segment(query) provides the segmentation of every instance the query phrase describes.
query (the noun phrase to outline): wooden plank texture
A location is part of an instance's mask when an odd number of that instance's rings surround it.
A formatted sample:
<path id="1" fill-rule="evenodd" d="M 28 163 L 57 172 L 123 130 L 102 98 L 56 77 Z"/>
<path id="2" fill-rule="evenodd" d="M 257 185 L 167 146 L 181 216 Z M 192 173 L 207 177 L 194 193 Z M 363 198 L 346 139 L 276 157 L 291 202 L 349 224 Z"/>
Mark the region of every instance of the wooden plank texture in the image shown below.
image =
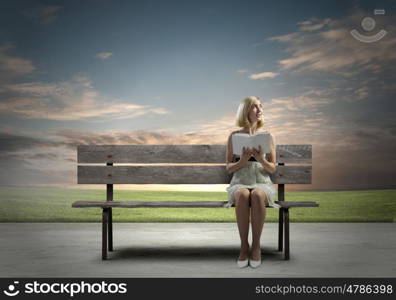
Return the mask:
<path id="1" fill-rule="evenodd" d="M 226 155 L 226 145 L 79 145 L 77 148 L 77 163 L 171 163 L 225 163 Z M 308 164 L 312 162 L 312 145 L 277 145 L 276 151 L 278 163 L 306 163 Z"/>
<path id="2" fill-rule="evenodd" d="M 223 184 L 231 179 L 231 174 L 228 174 L 225 166 L 78 166 L 78 184 L 127 184 Z"/>
<path id="3" fill-rule="evenodd" d="M 112 207 L 110 208 L 121 207 L 127 208 L 150 207 L 154 208 L 167 207 L 179 207 L 179 208 L 183 207 L 187 208 L 190 207 L 203 207 L 209 208 L 224 207 L 227 201 L 170 201 L 124 201 L 120 202 L 114 201 L 109 202 L 105 201 L 77 201 L 72 204 L 72 207 L 80 207 L 78 208 L 87 207 L 102 207 L 107 208 Z"/>
<path id="4" fill-rule="evenodd" d="M 311 164 L 312 162 L 312 145 L 277 145 L 276 150 L 276 154 L 277 158 L 276 159 L 277 163 L 298 163 Z"/>
<path id="5" fill-rule="evenodd" d="M 108 209 L 119 207 L 127 208 L 150 207 L 156 208 L 171 207 L 185 208 L 192 207 L 212 208 L 219 207 L 225 207 L 223 206 L 229 202 L 225 201 L 124 201 L 120 202 L 114 201 L 77 201 L 72 204 L 72 207 L 80 208 L 95 207 L 110 208 Z M 320 205 L 318 203 L 311 201 L 296 202 L 278 201 L 274 202 L 278 204 L 285 208 L 300 207 L 317 207 Z"/>
<path id="6" fill-rule="evenodd" d="M 276 201 L 274 202 L 280 205 L 280 206 L 285 208 L 298 207 L 318 207 L 319 205 L 318 203 L 311 201 L 293 202 L 295 201 Z"/>
<path id="7" fill-rule="evenodd" d="M 276 184 L 311 184 L 312 178 L 312 166 L 285 166 L 287 165 L 280 166 L 278 165 L 275 173 L 270 175 L 272 182 Z"/>
<path id="8" fill-rule="evenodd" d="M 78 183 L 81 184 L 228 184 L 233 174 L 229 174 L 224 166 L 195 166 L 190 166 L 78 166 Z M 285 184 L 289 183 L 306 184 L 311 183 L 312 166 L 278 166 L 276 172 L 270 176 L 273 184 Z"/>
<path id="9" fill-rule="evenodd" d="M 78 163 L 103 163 L 107 162 L 120 163 L 225 163 L 225 145 L 78 145 Z"/>

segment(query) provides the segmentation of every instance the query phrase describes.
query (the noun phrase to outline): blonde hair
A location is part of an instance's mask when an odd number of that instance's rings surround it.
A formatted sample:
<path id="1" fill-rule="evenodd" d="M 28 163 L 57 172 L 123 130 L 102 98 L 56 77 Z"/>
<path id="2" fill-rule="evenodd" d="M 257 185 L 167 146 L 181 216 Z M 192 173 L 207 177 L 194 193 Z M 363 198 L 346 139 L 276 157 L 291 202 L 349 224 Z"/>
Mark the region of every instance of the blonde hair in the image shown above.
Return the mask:
<path id="1" fill-rule="evenodd" d="M 252 107 L 255 100 L 259 100 L 259 98 L 255 96 L 250 96 L 245 98 L 244 98 L 239 105 L 236 116 L 236 125 L 239 127 L 251 127 L 251 124 L 248 118 L 249 113 Z M 264 122 L 261 118 L 261 120 L 259 120 L 257 124 L 257 128 L 263 127 L 264 126 Z"/>

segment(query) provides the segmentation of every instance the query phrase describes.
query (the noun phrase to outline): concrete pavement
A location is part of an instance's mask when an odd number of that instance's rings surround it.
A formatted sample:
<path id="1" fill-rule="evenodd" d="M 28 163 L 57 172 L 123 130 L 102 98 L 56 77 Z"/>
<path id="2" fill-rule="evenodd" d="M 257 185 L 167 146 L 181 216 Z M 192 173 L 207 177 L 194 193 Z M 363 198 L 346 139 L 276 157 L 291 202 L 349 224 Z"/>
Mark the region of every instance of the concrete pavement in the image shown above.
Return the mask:
<path id="1" fill-rule="evenodd" d="M 291 238 L 290 242 L 291 256 L 289 261 L 283 260 L 283 254 L 277 251 L 277 223 L 266 223 L 263 230 L 262 243 L 263 264 L 258 268 L 237 269 L 236 262 L 239 251 L 239 238 L 236 223 L 114 223 L 114 252 L 110 252 L 108 261 L 101 261 L 101 223 L 0 223 L 1 260 L 0 265 L 0 277 L 396 277 L 396 223 L 290 223 Z"/>

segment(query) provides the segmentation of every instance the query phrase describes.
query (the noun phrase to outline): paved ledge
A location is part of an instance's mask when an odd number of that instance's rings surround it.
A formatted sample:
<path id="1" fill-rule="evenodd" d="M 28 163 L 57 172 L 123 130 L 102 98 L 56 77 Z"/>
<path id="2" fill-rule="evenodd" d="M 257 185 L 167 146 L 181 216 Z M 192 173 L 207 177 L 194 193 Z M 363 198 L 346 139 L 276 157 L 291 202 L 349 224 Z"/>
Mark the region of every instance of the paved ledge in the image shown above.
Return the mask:
<path id="1" fill-rule="evenodd" d="M 114 223 L 114 252 L 110 252 L 108 261 L 101 261 L 101 223 L 0 223 L 0 238 L 1 246 L 0 277 L 396 277 L 396 223 L 291 223 L 290 261 L 284 261 L 282 253 L 277 251 L 277 223 L 265 223 L 262 238 L 263 264 L 258 268 L 237 269 L 236 262 L 239 251 L 239 238 L 236 223 Z"/>

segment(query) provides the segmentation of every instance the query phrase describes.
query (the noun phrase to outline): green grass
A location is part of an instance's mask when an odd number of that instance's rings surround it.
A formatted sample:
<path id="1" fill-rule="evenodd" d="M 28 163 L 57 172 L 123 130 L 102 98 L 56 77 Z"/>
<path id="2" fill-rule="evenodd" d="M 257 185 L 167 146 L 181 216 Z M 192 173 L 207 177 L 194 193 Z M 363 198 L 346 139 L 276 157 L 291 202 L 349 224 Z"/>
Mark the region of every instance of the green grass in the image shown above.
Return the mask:
<path id="1" fill-rule="evenodd" d="M 90 190 L 51 188 L 22 188 L 0 187 L 0 222 L 101 222 L 101 208 L 72 208 L 71 204 L 78 200 L 105 200 L 105 190 Z M 290 214 L 291 222 L 395 222 L 396 208 L 396 190 L 366 190 L 362 191 L 299 192 L 286 192 L 286 201 L 315 201 L 321 205 L 317 208 L 292 208 Z M 113 217 L 114 222 L 235 222 L 235 215 L 234 208 L 151 208 L 121 209 L 114 208 Z M 133 200 L 156 200 L 201 201 L 205 200 L 224 201 L 228 198 L 225 192 L 187 192 L 114 190 L 114 201 Z M 277 222 L 278 209 L 267 209 L 267 222 Z"/>

